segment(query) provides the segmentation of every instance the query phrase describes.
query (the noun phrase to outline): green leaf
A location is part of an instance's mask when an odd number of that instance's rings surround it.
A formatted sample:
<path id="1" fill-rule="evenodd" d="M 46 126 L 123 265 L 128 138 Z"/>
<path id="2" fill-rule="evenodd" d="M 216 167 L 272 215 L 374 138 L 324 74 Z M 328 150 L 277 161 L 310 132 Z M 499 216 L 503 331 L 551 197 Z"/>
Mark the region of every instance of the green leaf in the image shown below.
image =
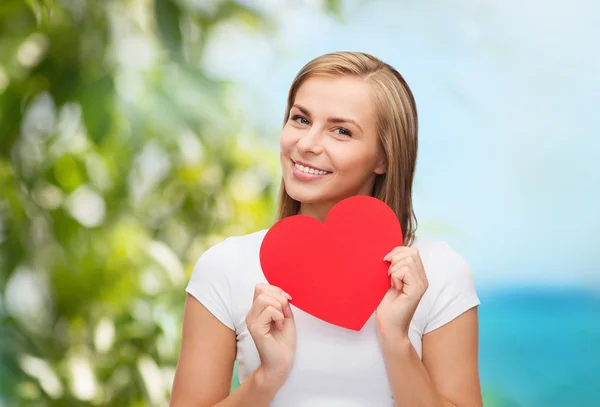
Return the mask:
<path id="1" fill-rule="evenodd" d="M 52 11 L 53 7 L 56 7 L 54 0 L 25 0 L 25 2 L 29 7 L 34 14 L 38 25 L 42 25 L 48 22 L 52 15 Z"/>
<path id="2" fill-rule="evenodd" d="M 83 119 L 89 135 L 96 144 L 101 144 L 104 139 L 112 129 L 114 106 L 114 96 L 115 88 L 112 76 L 106 75 L 85 86 L 81 91 L 80 102 L 82 107 Z"/>
<path id="3" fill-rule="evenodd" d="M 154 9 L 158 32 L 159 36 L 166 48 L 171 53 L 170 57 L 181 62 L 181 53 L 182 35 L 180 27 L 180 23 L 181 11 L 174 1 L 170 0 L 155 0 L 154 5 Z"/>

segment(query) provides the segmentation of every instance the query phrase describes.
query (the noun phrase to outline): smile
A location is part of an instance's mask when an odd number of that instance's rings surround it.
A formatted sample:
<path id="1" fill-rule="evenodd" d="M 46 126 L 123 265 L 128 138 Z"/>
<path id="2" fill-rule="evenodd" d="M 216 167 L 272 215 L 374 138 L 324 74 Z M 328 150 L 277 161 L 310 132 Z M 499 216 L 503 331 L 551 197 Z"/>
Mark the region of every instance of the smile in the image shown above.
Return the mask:
<path id="1" fill-rule="evenodd" d="M 312 167 L 302 164 L 296 162 L 292 160 L 291 172 L 294 179 L 304 182 L 316 181 L 321 179 L 327 177 L 331 172 Z"/>
<path id="2" fill-rule="evenodd" d="M 312 167 L 311 167 L 297 163 L 299 162 L 294 162 L 294 166 L 297 170 L 306 174 L 323 175 L 329 174 L 329 172 Z"/>

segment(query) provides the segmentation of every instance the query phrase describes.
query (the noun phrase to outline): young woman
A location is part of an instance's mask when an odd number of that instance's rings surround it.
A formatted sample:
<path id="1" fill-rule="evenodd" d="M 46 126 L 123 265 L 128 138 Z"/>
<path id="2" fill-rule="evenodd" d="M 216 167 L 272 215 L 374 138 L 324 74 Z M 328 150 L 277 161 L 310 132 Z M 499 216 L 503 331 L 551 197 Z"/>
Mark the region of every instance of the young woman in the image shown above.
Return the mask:
<path id="1" fill-rule="evenodd" d="M 337 202 L 354 195 L 370 195 L 382 200 L 396 212 L 404 235 L 404 245 L 396 248 L 384 259 L 390 262 L 391 287 L 374 314 L 359 332 L 331 325 L 294 308 L 293 299 L 279 288 L 268 284 L 260 268 L 259 251 L 266 230 L 243 236 L 231 237 L 207 250 L 197 262 L 187 289 L 181 352 L 175 376 L 171 402 L 171 407 L 232 406 L 321 407 L 398 406 L 405 407 L 482 406 L 478 369 L 478 298 L 469 264 L 445 242 L 415 237 L 416 224 L 411 197 L 417 154 L 417 113 L 412 93 L 400 74 L 387 64 L 365 53 L 340 52 L 321 56 L 310 62 L 298 73 L 291 86 L 280 143 L 282 174 L 278 219 L 301 213 L 324 221 L 328 212 Z M 229 395 L 234 360 L 237 360 L 241 386 Z"/>

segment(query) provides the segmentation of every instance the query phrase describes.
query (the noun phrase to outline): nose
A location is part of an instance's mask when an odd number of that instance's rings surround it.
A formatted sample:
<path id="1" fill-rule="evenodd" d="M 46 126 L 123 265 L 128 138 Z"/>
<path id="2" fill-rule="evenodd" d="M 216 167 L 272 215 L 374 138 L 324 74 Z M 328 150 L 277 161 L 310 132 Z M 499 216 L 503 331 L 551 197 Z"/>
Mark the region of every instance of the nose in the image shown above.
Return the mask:
<path id="1" fill-rule="evenodd" d="M 300 139 L 297 143 L 297 146 L 301 153 L 311 153 L 316 155 L 322 153 L 323 149 L 322 140 L 322 131 L 314 125 L 306 132 L 302 135 Z"/>

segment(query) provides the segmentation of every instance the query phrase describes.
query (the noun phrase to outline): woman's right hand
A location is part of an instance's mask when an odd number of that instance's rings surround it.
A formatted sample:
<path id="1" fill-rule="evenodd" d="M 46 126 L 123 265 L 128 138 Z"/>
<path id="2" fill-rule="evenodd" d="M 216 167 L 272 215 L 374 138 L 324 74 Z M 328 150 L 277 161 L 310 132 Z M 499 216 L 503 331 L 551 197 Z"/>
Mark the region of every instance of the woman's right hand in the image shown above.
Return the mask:
<path id="1" fill-rule="evenodd" d="M 267 386 L 281 387 L 287 378 L 293 365 L 296 347 L 296 332 L 294 318 L 289 303 L 292 297 L 279 288 L 268 284 L 258 284 L 255 288 L 253 304 L 246 317 L 246 325 L 253 339 L 259 354 L 261 363 L 257 373 L 261 375 L 261 378 Z"/>

